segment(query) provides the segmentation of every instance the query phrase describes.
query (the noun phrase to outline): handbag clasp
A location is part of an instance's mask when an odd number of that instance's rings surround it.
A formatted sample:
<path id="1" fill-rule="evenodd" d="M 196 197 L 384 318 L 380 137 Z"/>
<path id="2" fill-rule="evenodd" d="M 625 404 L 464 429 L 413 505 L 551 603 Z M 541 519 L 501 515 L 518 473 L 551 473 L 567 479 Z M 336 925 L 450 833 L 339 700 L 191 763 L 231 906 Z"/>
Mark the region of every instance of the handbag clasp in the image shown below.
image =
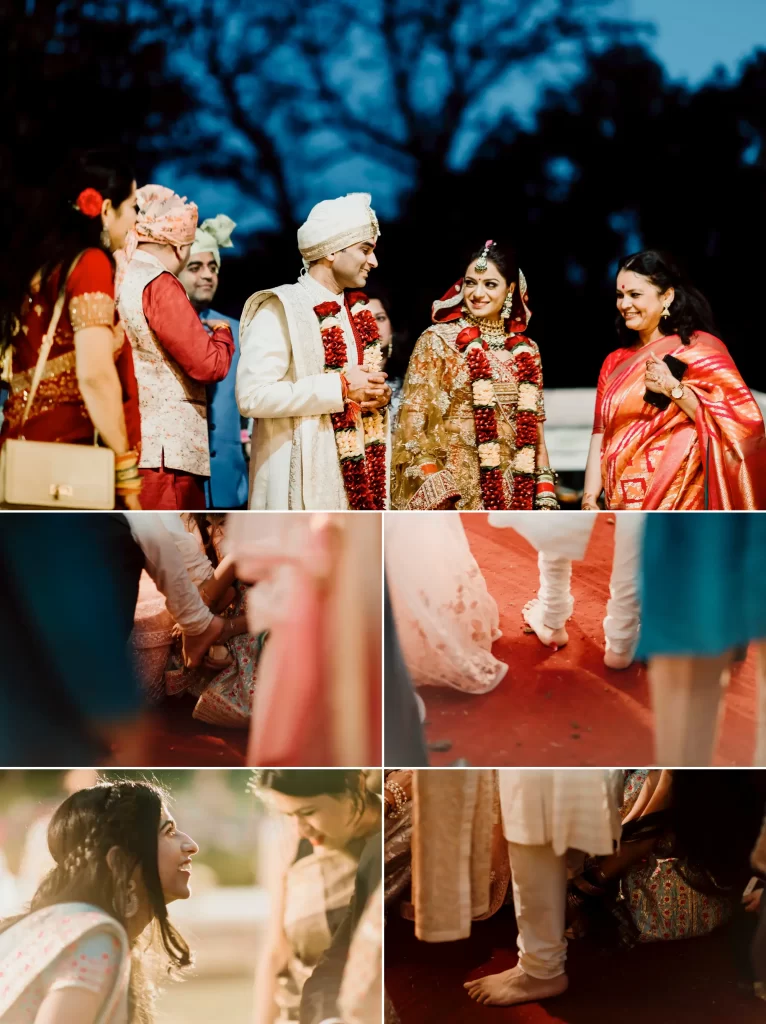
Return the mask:
<path id="1" fill-rule="evenodd" d="M 49 489 L 49 495 L 55 500 L 59 500 L 63 497 L 72 497 L 73 493 L 73 489 L 70 485 L 60 484 L 52 484 Z"/>

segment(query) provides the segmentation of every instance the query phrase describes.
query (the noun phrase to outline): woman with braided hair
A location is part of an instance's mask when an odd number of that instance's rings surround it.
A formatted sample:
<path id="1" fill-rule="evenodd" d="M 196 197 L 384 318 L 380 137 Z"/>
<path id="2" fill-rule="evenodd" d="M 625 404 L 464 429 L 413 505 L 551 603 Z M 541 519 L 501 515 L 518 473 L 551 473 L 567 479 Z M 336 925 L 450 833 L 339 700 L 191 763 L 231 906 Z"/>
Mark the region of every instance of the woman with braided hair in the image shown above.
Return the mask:
<path id="1" fill-rule="evenodd" d="M 151 986 L 144 975 L 142 960 L 149 951 L 165 960 L 169 974 L 191 965 L 190 947 L 168 919 L 167 903 L 190 896 L 191 857 L 199 851 L 193 840 L 179 830 L 168 813 L 166 795 L 158 786 L 145 782 L 124 781 L 99 785 L 73 793 L 55 811 L 48 830 L 48 843 L 55 865 L 38 888 L 25 915 L 0 923 L 0 1019 L 6 1024 L 71 1024 L 152 1024 Z M 138 944 L 140 935 L 150 940 Z"/>

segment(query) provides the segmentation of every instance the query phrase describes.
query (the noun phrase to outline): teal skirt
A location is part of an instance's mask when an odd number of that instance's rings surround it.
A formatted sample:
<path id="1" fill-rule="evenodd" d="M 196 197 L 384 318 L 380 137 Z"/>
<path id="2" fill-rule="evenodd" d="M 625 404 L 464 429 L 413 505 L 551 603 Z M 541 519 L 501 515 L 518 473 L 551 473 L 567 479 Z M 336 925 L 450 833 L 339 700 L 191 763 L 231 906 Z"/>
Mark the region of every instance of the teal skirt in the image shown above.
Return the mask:
<path id="1" fill-rule="evenodd" d="M 641 574 L 641 634 L 638 657 L 645 658 L 655 655 L 715 656 L 757 640 L 766 640 L 766 512 L 655 512 L 646 515 Z"/>

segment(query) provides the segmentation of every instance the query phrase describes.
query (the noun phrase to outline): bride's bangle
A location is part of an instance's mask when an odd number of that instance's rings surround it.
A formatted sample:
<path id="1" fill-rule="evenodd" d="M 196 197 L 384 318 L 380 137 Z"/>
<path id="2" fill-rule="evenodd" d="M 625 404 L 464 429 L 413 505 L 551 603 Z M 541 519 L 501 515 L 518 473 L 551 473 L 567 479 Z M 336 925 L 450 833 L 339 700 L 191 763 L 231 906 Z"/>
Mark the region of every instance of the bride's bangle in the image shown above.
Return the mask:
<path id="1" fill-rule="evenodd" d="M 127 482 L 118 482 L 115 488 L 115 494 L 121 497 L 127 496 L 133 494 L 140 494 L 142 487 L 142 482 L 139 477 L 135 481 Z"/>
<path id="2" fill-rule="evenodd" d="M 394 807 L 387 816 L 395 818 L 400 817 L 404 812 L 407 802 L 407 797 L 405 792 L 402 787 L 395 782 L 390 781 L 385 784 L 384 790 L 388 792 L 393 798 L 394 802 Z"/>
<path id="3" fill-rule="evenodd" d="M 116 471 L 126 470 L 137 465 L 139 460 L 139 454 L 137 450 L 130 450 L 120 453 L 115 453 L 115 467 Z"/>

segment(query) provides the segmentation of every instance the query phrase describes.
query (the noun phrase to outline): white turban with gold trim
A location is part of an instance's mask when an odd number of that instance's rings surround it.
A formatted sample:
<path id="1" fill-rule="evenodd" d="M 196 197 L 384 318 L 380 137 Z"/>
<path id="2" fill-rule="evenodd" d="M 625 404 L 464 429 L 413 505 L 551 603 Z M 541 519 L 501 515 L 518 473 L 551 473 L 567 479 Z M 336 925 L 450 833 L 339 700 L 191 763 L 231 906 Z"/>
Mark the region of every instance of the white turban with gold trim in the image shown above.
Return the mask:
<path id="1" fill-rule="evenodd" d="M 321 258 L 368 239 L 375 240 L 381 235 L 378 220 L 371 206 L 371 195 L 366 193 L 353 193 L 331 200 L 323 201 L 314 206 L 305 222 L 298 230 L 297 241 L 305 266 Z"/>

